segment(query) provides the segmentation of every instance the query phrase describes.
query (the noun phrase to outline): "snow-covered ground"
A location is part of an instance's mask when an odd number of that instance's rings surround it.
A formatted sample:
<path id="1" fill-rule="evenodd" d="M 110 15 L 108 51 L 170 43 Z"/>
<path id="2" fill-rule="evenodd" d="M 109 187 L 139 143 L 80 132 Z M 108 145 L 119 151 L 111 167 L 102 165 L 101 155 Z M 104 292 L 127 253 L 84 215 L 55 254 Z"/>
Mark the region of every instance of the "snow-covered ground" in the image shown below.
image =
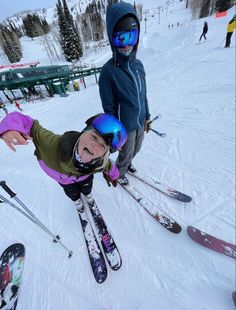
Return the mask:
<path id="1" fill-rule="evenodd" d="M 17 152 L 13 153 L 0 140 L 0 179 L 5 180 L 23 202 L 56 234 L 60 234 L 62 241 L 75 253 L 69 261 L 63 249 L 29 221 L 5 204 L 0 204 L 0 253 L 13 242 L 22 242 L 26 248 L 26 259 L 19 301 L 18 310 L 79 310 L 154 310 L 159 309 L 172 310 L 230 310 L 234 308 L 230 294 L 235 288 L 235 260 L 202 247 L 188 238 L 186 231 L 187 225 L 193 225 L 228 242 L 235 243 L 235 33 L 232 38 L 231 49 L 222 49 L 228 21 L 234 15 L 234 8 L 228 12 L 228 16 L 218 19 L 210 17 L 192 22 L 183 2 L 178 2 L 167 15 L 162 11 L 160 25 L 157 15 L 148 18 L 146 30 L 143 20 L 138 57 L 143 61 L 146 71 L 149 103 L 152 116 L 161 113 L 162 117 L 153 124 L 153 128 L 168 135 L 162 139 L 151 132 L 146 136 L 142 150 L 137 156 L 134 163 L 138 170 L 192 196 L 194 200 L 188 204 L 178 202 L 142 185 L 130 177 L 130 181 L 149 198 L 181 224 L 183 231 L 178 235 L 171 234 L 155 221 L 121 188 L 108 188 L 101 174 L 95 176 L 93 194 L 119 248 L 123 261 L 123 267 L 117 272 L 109 270 L 107 280 L 102 284 L 97 284 L 92 273 L 78 216 L 73 204 L 64 194 L 60 186 L 42 172 L 33 154 L 34 148 L 32 142 L 27 146 L 17 148 Z M 55 97 L 47 101 L 34 104 L 22 104 L 23 112 L 39 120 L 43 126 L 59 134 L 69 130 L 81 130 L 85 126 L 84 121 L 90 116 L 102 111 L 99 97 L 98 86 L 91 83 L 90 87 L 65 98 Z M 111 55 L 108 47 L 87 59 L 105 62 Z M 209 29 L 206 42 L 198 43 L 204 21 L 208 21 Z M 169 29 L 168 25 L 173 23 L 174 27 Z M 0 194 L 6 195 L 1 188 Z M 8 106 L 12 112 L 14 107 Z"/>

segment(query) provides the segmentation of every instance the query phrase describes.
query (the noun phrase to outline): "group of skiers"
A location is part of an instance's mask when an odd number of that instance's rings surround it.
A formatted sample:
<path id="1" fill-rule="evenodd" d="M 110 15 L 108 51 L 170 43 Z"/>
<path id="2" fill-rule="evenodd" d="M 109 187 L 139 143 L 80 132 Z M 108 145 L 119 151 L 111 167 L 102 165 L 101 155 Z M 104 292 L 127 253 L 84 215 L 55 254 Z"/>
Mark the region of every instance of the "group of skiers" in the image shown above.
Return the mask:
<path id="1" fill-rule="evenodd" d="M 132 164 L 135 155 L 140 151 L 144 137 L 144 132 L 148 132 L 151 127 L 151 123 L 148 103 L 144 68 L 142 62 L 136 58 L 139 41 L 140 25 L 136 12 L 131 4 L 123 3 L 115 3 L 108 9 L 106 17 L 106 27 L 113 56 L 102 68 L 99 81 L 99 88 L 103 112 L 93 116 L 86 121 L 86 126 L 81 132 L 75 131 L 66 132 L 62 135 L 55 134 L 41 126 L 39 122 L 29 116 L 17 112 L 9 113 L 0 123 L 0 136 L 9 148 L 15 151 L 15 145 L 26 145 L 31 139 L 35 146 L 35 154 L 40 166 L 46 174 L 58 182 L 63 188 L 66 195 L 73 200 L 78 209 L 82 208 L 81 192 L 86 196 L 87 201 L 92 201 L 93 174 L 101 171 L 109 186 L 116 186 L 118 182 L 123 185 L 128 185 L 128 180 L 125 175 L 128 170 L 134 173 L 136 170 Z M 116 151 L 120 151 L 116 163 L 109 159 L 109 154 Z"/>
<path id="2" fill-rule="evenodd" d="M 133 159 L 140 150 L 144 139 L 144 133 L 149 131 L 151 127 L 151 122 L 147 96 L 145 72 L 142 62 L 136 58 L 139 41 L 140 27 L 139 20 L 132 5 L 124 2 L 115 3 L 108 9 L 106 17 L 106 28 L 113 55 L 104 65 L 101 72 L 99 82 L 99 89 L 103 113 L 96 114 L 86 121 L 86 126 L 81 132 L 73 131 L 66 132 L 62 135 L 55 134 L 43 128 L 37 120 L 17 112 L 9 113 L 0 123 L 0 136 L 9 148 L 15 151 L 15 145 L 28 145 L 28 140 L 32 140 L 36 149 L 35 154 L 42 169 L 62 186 L 66 195 L 73 200 L 78 208 L 82 207 L 81 193 L 85 195 L 87 200 L 92 200 L 93 173 L 101 172 L 109 185 L 116 186 L 118 181 L 121 185 L 128 185 L 129 181 L 126 176 L 127 171 L 135 174 L 136 170 L 132 163 Z M 229 47 L 231 37 L 236 24 L 235 16 L 229 23 L 225 47 Z M 110 153 L 120 151 L 115 163 L 109 159 Z M 199 40 L 205 37 L 209 27 L 205 21 L 202 34 Z"/>
<path id="3" fill-rule="evenodd" d="M 236 28 L 236 15 L 235 13 L 233 17 L 229 22 L 227 28 L 227 32 L 225 42 L 225 46 L 223 47 L 227 48 L 230 47 L 231 42 L 231 38 L 235 28 Z M 203 36 L 206 41 L 206 35 L 208 31 L 208 24 L 205 20 L 202 33 L 199 39 L 199 43 L 201 40 Z"/>

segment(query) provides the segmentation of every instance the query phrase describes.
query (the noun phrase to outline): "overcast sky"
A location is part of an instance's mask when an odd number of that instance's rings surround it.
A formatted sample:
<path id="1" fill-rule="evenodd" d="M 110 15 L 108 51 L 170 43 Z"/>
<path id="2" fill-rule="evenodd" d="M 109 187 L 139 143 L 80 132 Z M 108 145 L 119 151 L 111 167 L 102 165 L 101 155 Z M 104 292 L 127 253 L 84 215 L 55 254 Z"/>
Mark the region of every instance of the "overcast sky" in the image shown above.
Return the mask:
<path id="1" fill-rule="evenodd" d="M 24 10 L 29 9 L 29 10 L 46 8 L 55 6 L 57 2 L 57 0 L 42 0 L 38 1 L 34 0 L 0 0 L 0 22 L 2 22 L 5 18 L 9 17 L 18 12 Z"/>

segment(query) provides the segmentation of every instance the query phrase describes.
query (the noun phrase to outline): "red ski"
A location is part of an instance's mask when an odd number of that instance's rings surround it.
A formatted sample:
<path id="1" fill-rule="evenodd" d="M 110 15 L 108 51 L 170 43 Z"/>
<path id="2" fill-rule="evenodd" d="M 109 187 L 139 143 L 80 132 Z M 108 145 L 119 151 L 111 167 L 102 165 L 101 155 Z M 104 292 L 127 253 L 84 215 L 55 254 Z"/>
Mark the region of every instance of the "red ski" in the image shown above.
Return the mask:
<path id="1" fill-rule="evenodd" d="M 233 258 L 236 258 L 236 246 L 223 240 L 217 238 L 198 229 L 194 227 L 190 226 L 187 227 L 187 232 L 190 238 L 201 245 L 220 253 Z"/>

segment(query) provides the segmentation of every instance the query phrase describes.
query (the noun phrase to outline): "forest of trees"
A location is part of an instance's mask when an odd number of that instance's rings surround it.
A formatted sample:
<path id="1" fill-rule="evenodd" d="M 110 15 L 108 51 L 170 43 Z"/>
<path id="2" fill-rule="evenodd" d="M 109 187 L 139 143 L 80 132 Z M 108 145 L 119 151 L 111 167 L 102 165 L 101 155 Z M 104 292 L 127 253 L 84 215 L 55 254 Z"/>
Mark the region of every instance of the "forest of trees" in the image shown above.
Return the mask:
<path id="1" fill-rule="evenodd" d="M 41 18 L 36 14 L 28 14 L 22 19 L 25 31 L 26 36 L 27 36 L 33 39 L 35 37 L 37 37 L 46 34 L 50 31 L 50 28 L 46 20 Z"/>
<path id="2" fill-rule="evenodd" d="M 186 0 L 186 7 L 188 7 L 188 3 L 192 11 L 194 19 L 195 18 L 201 18 L 206 17 L 216 12 L 222 12 L 227 10 L 234 5 L 234 0 Z"/>
<path id="3" fill-rule="evenodd" d="M 102 17 L 105 13 L 105 5 L 103 1 L 96 1 L 98 2 L 92 1 L 86 8 L 85 13 L 81 14 L 82 15 L 77 15 L 77 24 L 81 26 L 80 27 L 84 42 L 93 41 L 99 41 L 103 39 L 104 37 L 104 22 Z"/>
<path id="4" fill-rule="evenodd" d="M 55 60 L 59 60 L 61 57 L 54 44 L 58 42 L 67 61 L 72 62 L 79 60 L 82 57 L 84 48 L 82 43 L 93 42 L 97 42 L 104 39 L 105 27 L 105 22 L 104 20 L 107 9 L 114 3 L 120 0 L 92 0 L 87 6 L 84 13 L 81 12 L 81 7 L 74 18 L 67 4 L 66 0 L 58 0 L 56 7 L 56 14 L 57 20 L 51 25 L 51 29 L 46 19 L 38 16 L 38 14 L 27 11 L 22 19 L 22 24 L 17 26 L 10 20 L 0 25 L 0 46 L 11 63 L 20 61 L 22 57 L 22 48 L 20 42 L 21 36 L 27 36 L 33 39 L 39 36 L 43 46 L 45 49 L 51 62 Z M 235 0 L 185 0 L 186 8 L 191 8 L 194 18 L 202 18 L 218 12 L 222 12 L 227 10 L 234 5 Z M 134 3 L 134 6 L 140 19 L 142 18 L 142 5 Z M 45 14 L 45 8 L 42 13 Z"/>
<path id="5" fill-rule="evenodd" d="M 46 34 L 50 31 L 50 27 L 45 19 L 40 19 L 37 14 L 27 14 L 22 20 L 23 24 L 22 27 L 16 27 L 14 23 L 10 21 L 6 25 L 0 24 L 0 45 L 8 59 L 12 63 L 19 62 L 23 56 L 22 51 L 21 43 L 20 42 L 20 38 L 24 35 L 28 36 L 32 38 Z"/>

